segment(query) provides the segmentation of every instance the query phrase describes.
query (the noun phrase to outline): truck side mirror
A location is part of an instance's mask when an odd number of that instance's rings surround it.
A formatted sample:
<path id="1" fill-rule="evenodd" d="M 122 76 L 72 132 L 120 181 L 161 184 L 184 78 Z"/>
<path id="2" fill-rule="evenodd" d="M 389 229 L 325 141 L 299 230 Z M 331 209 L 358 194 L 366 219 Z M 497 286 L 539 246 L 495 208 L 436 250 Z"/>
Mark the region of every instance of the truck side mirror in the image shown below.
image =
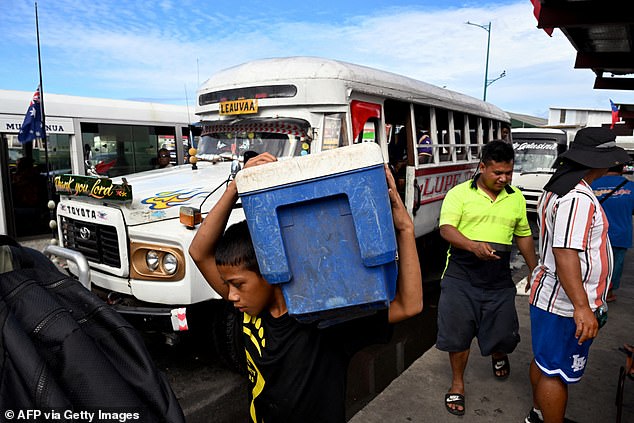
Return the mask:
<path id="1" fill-rule="evenodd" d="M 231 176 L 233 177 L 241 170 L 241 166 L 238 159 L 234 159 L 232 162 L 231 167 Z"/>

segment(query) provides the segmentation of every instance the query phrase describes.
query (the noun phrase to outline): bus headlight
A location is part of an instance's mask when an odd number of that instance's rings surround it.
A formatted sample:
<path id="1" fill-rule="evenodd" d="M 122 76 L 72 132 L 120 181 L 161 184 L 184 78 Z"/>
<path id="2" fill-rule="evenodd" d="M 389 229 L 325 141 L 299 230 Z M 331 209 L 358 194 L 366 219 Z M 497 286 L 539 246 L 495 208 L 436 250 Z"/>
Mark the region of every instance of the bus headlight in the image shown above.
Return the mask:
<path id="1" fill-rule="evenodd" d="M 185 254 L 180 248 L 176 247 L 138 242 L 130 242 L 130 278 L 141 280 L 170 281 L 181 280 L 185 275 Z"/>
<path id="2" fill-rule="evenodd" d="M 168 275 L 172 275 L 177 272 L 178 266 L 178 261 L 176 257 L 172 254 L 170 253 L 166 253 L 163 257 L 163 268 Z"/>

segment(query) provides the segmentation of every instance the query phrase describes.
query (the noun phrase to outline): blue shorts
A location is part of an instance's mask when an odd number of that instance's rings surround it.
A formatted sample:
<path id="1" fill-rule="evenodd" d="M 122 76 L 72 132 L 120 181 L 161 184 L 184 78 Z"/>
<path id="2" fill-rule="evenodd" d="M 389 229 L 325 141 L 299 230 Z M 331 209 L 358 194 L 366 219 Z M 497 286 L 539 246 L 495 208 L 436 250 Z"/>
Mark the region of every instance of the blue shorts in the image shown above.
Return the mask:
<path id="1" fill-rule="evenodd" d="M 551 377 L 558 376 L 567 384 L 579 382 L 584 373 L 588 358 L 589 350 L 592 340 L 587 340 L 581 346 L 575 337 L 576 325 L 572 317 L 563 317 L 543 310 L 531 305 L 530 312 L 532 339 L 532 347 L 536 365 L 546 375 Z"/>

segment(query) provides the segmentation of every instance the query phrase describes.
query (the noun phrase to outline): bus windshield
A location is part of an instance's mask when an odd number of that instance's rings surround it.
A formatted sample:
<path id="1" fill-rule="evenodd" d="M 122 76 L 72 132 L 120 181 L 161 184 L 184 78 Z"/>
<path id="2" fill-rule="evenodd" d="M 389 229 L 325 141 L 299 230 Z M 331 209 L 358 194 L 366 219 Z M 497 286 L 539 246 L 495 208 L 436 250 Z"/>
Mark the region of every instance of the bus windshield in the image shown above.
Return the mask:
<path id="1" fill-rule="evenodd" d="M 241 158 L 246 150 L 258 153 L 268 152 L 277 157 L 296 156 L 308 154 L 310 150 L 310 141 L 307 137 L 307 125 L 299 125 L 295 122 L 286 122 L 276 121 L 274 122 L 244 123 L 233 125 L 213 125 L 205 126 L 197 150 L 197 156 L 204 160 L 215 160 L 219 158 L 231 160 L 235 157 Z"/>

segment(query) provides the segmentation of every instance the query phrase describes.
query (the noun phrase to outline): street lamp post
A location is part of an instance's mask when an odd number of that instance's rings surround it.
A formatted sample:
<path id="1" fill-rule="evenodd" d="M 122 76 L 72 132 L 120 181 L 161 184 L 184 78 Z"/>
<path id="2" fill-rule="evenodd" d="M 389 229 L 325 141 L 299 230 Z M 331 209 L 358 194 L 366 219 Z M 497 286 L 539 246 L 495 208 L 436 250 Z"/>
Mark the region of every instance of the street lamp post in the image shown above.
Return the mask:
<path id="1" fill-rule="evenodd" d="M 497 80 L 507 75 L 505 71 L 498 77 L 491 80 L 488 79 L 488 70 L 489 60 L 490 46 L 491 26 L 491 22 L 485 25 L 474 23 L 467 21 L 466 24 L 475 26 L 483 29 L 488 32 L 485 68 L 484 85 L 483 100 L 486 101 L 487 87 Z"/>

